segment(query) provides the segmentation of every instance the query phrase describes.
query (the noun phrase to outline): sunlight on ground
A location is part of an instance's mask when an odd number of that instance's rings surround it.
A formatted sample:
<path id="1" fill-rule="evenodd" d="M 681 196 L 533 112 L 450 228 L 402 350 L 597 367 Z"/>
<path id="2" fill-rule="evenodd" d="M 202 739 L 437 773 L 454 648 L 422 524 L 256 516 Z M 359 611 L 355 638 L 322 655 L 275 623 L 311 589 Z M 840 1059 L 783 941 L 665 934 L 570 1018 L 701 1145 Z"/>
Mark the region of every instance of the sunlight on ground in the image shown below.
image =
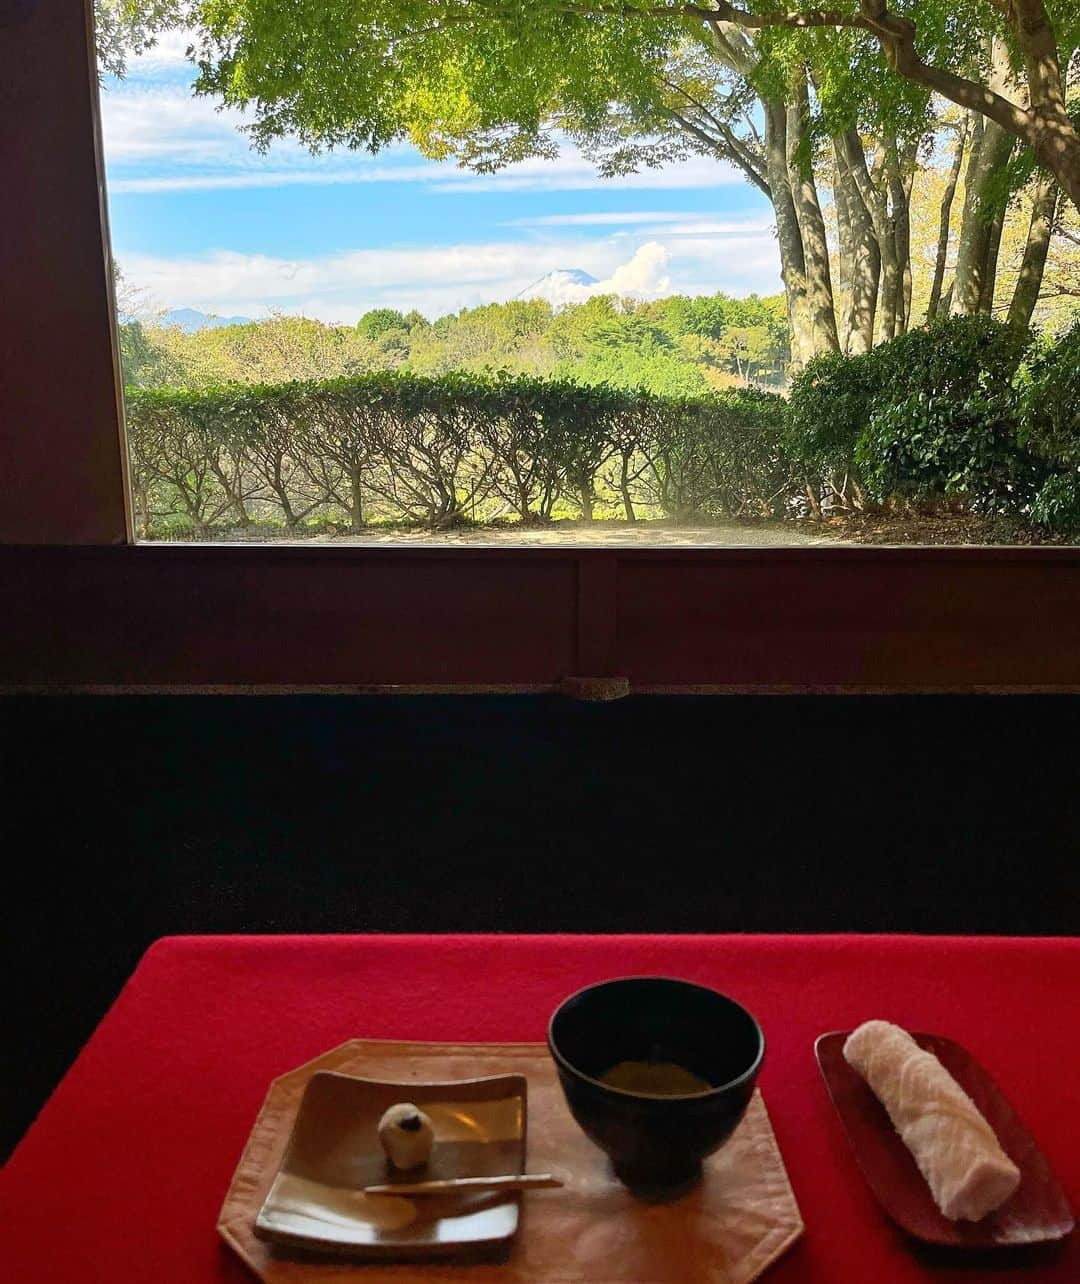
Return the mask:
<path id="1" fill-rule="evenodd" d="M 562 524 L 551 527 L 524 528 L 520 527 L 463 529 L 440 532 L 397 530 L 372 530 L 361 536 L 337 535 L 318 535 L 298 540 L 294 538 L 262 539 L 258 543 L 276 543 L 363 546 L 482 546 L 505 547 L 714 547 L 797 546 L 835 544 L 835 540 L 808 534 L 790 525 L 774 527 L 743 525 L 688 527 L 672 527 L 643 522 L 633 526 L 624 523 Z M 222 539 L 222 532 L 215 532 L 215 542 L 256 542 Z"/>

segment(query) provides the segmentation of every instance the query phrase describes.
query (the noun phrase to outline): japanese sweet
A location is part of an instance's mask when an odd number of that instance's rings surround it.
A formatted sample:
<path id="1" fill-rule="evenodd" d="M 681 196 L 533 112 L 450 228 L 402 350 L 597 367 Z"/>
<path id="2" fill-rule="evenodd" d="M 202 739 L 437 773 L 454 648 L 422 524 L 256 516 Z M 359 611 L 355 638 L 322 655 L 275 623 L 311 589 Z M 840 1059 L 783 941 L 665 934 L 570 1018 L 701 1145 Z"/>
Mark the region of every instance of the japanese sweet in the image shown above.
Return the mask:
<path id="1" fill-rule="evenodd" d="M 378 1124 L 379 1141 L 387 1157 L 394 1168 L 406 1171 L 418 1169 L 429 1161 L 434 1141 L 434 1129 L 430 1118 L 413 1103 L 398 1103 L 386 1110 Z"/>

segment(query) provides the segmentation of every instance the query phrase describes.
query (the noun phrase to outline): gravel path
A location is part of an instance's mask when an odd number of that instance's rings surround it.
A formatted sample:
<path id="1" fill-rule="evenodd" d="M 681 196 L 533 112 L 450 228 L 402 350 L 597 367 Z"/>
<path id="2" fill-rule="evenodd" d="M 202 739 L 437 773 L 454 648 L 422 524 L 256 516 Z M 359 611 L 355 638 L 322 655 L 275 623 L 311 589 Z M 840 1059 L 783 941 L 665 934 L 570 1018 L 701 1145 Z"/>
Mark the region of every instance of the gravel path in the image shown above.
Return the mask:
<path id="1" fill-rule="evenodd" d="M 526 528 L 517 527 L 456 530 L 437 534 L 418 531 L 371 532 L 360 538 L 341 536 L 317 536 L 305 542 L 366 545 L 481 545 L 507 547 L 557 547 L 580 546 L 625 547 L 704 547 L 802 546 L 836 542 L 805 533 L 793 525 L 734 525 L 679 528 L 645 522 L 634 525 L 610 522 L 597 522 L 592 524 L 565 523 L 550 527 Z"/>

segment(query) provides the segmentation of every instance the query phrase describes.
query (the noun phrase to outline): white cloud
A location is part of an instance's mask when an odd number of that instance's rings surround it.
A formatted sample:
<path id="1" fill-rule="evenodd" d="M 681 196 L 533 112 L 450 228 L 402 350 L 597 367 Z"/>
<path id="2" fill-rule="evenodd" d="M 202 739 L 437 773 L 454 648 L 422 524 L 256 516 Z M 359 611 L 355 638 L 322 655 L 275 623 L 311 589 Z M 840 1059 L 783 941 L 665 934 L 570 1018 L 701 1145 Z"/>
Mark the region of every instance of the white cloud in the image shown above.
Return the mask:
<path id="1" fill-rule="evenodd" d="M 158 34 L 153 46 L 141 54 L 128 60 L 126 79 L 131 80 L 146 78 L 159 78 L 165 74 L 190 69 L 191 65 L 186 55 L 186 50 L 197 42 L 197 32 L 191 29 L 183 28 Z"/>
<path id="2" fill-rule="evenodd" d="M 719 272 L 734 280 L 747 276 L 759 276 L 768 270 L 779 281 L 779 255 L 772 227 L 764 227 L 752 234 L 715 235 L 671 239 L 667 247 L 674 260 L 696 262 L 706 266 L 711 273 Z"/>
<path id="3" fill-rule="evenodd" d="M 332 322 L 352 322 L 373 306 L 416 308 L 431 317 L 482 303 L 507 300 L 528 291 L 540 276 L 573 266 L 591 271 L 598 279 L 587 287 L 570 282 L 553 302 L 566 303 L 604 292 L 651 297 L 667 293 L 772 292 L 779 288 L 778 255 L 771 235 L 720 236 L 646 241 L 631 252 L 622 238 L 508 242 L 364 249 L 310 258 L 285 258 L 223 250 L 196 256 L 120 255 L 126 280 L 145 290 L 156 308 L 191 306 L 210 313 L 261 316 L 272 310 L 299 313 Z"/>
<path id="4" fill-rule="evenodd" d="M 629 295 L 661 295 L 670 289 L 670 278 L 667 272 L 669 256 L 668 251 L 657 242 L 648 242 L 637 250 L 630 261 L 616 269 L 607 282 L 598 282 L 601 287 L 607 285 L 611 293 Z"/>
<path id="5" fill-rule="evenodd" d="M 616 267 L 606 279 L 584 282 L 575 279 L 572 271 L 557 269 L 548 273 L 524 292 L 524 297 L 545 299 L 556 307 L 581 302 L 598 295 L 610 294 L 642 298 L 660 296 L 670 291 L 670 278 L 668 274 L 669 255 L 666 249 L 656 242 L 648 242 L 637 249 L 629 261 Z"/>
<path id="6" fill-rule="evenodd" d="M 501 226 L 539 228 L 557 226 L 615 226 L 648 223 L 658 224 L 685 221 L 699 216 L 692 212 L 678 212 L 623 211 L 613 212 L 562 213 L 521 218 L 504 221 Z"/>
<path id="7" fill-rule="evenodd" d="M 217 110 L 209 100 L 192 96 L 189 90 L 156 86 L 129 86 L 103 94 L 101 102 L 104 149 L 108 165 L 127 162 L 154 162 L 158 165 L 169 165 L 214 162 L 250 165 L 255 158 L 245 137 L 238 132 L 244 121 L 242 114 L 232 109 Z"/>
<path id="8" fill-rule="evenodd" d="M 554 268 L 567 246 L 543 247 L 513 243 L 489 243 L 360 250 L 308 259 L 287 259 L 228 251 L 175 259 L 133 255 L 121 260 L 125 276 L 168 307 L 184 303 L 209 311 L 224 313 L 242 310 L 240 305 L 295 309 L 302 300 L 315 316 L 351 307 L 353 317 L 384 298 L 431 293 L 433 283 L 442 283 L 442 294 L 478 295 L 483 301 L 509 297 L 525 288 L 540 270 Z"/>
<path id="9" fill-rule="evenodd" d="M 303 185 L 314 186 L 365 183 L 431 181 L 432 175 L 422 167 L 394 167 L 374 167 L 364 170 L 272 170 L 233 174 L 184 174 L 167 177 L 133 178 L 119 178 L 109 183 L 109 191 L 116 194 L 130 193 L 149 194 L 198 190 L 226 190 Z"/>
<path id="10" fill-rule="evenodd" d="M 430 191 L 453 194 L 504 191 L 645 190 L 711 188 L 744 182 L 741 175 L 729 165 L 697 156 L 667 167 L 612 179 L 600 178 L 594 165 L 568 142 L 555 159 L 531 158 L 492 175 L 476 175 L 447 162 L 428 161 L 413 147 L 402 144 L 385 148 L 376 158 L 355 152 L 330 152 L 314 156 L 293 139 L 277 140 L 266 155 L 254 151 L 243 128 L 248 119 L 238 109 L 217 107 L 211 99 L 193 96 L 189 85 L 148 78 L 145 84 L 135 78 L 102 95 L 102 125 L 110 192 L 127 194 L 377 182 L 423 183 Z"/>
<path id="11" fill-rule="evenodd" d="M 743 176 L 727 163 L 694 156 L 661 169 L 651 169 L 614 178 L 601 178 L 592 162 L 567 143 L 556 160 L 535 159 L 518 163 L 498 173 L 489 175 L 466 174 L 459 170 L 436 184 L 435 191 L 445 192 L 513 190 L 660 190 L 709 188 L 745 183 Z"/>

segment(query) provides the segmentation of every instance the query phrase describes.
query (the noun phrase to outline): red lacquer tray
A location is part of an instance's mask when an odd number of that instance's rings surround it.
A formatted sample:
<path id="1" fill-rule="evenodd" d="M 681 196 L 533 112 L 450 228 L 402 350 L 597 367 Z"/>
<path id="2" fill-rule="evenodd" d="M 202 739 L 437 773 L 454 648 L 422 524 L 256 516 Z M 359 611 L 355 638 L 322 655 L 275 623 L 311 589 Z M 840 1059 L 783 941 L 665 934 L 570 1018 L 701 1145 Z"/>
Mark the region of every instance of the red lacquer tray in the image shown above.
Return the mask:
<path id="1" fill-rule="evenodd" d="M 1042 1243 L 1062 1239 L 1074 1229 L 1074 1218 L 1068 1200 L 1038 1146 L 987 1072 L 964 1048 L 945 1037 L 921 1033 L 911 1035 L 920 1047 L 933 1053 L 967 1093 L 994 1130 L 1003 1149 L 1021 1170 L 1021 1182 L 1015 1194 L 1000 1208 L 979 1222 L 951 1222 L 940 1213 L 912 1156 L 869 1086 L 846 1062 L 841 1051 L 850 1031 L 821 1034 L 814 1048 L 828 1090 L 863 1175 L 885 1212 L 905 1231 L 923 1241 L 939 1245 L 980 1249 Z"/>

